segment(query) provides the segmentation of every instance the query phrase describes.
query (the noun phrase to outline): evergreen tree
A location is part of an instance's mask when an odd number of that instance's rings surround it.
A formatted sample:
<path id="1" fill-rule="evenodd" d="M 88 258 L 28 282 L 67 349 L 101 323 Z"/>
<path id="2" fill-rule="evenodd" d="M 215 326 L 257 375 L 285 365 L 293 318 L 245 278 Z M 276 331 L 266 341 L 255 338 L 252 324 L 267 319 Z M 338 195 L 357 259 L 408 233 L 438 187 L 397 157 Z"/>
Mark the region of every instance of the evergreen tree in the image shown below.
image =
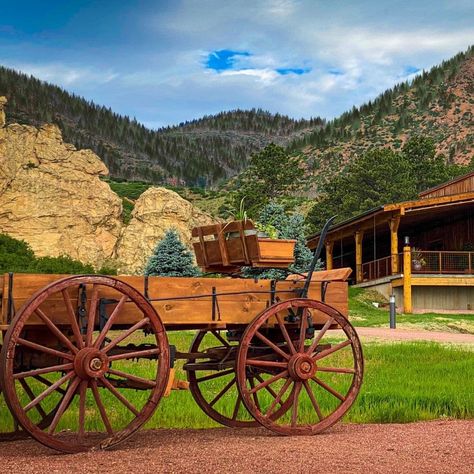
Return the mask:
<path id="1" fill-rule="evenodd" d="M 169 229 L 161 241 L 157 245 L 152 256 L 149 259 L 145 268 L 145 275 L 152 276 L 161 276 L 190 277 L 196 276 L 200 273 L 198 269 L 194 264 L 192 254 L 181 241 L 177 232 L 175 229 Z"/>
<path id="2" fill-rule="evenodd" d="M 292 194 L 300 189 L 303 183 L 304 171 L 300 157 L 289 155 L 283 148 L 272 143 L 264 148 L 262 151 L 251 156 L 248 168 L 237 179 L 235 183 L 235 199 L 234 203 L 236 208 L 244 197 L 250 215 L 254 214 L 258 212 L 269 202 Z"/>

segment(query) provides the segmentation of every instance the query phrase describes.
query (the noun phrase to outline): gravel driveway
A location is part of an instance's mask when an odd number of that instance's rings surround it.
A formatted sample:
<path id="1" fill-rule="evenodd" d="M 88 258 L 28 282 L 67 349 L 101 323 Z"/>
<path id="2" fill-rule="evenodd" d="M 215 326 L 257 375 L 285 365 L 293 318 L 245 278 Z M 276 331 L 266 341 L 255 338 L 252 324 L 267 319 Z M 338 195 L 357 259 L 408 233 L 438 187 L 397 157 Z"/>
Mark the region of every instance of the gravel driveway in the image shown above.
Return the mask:
<path id="1" fill-rule="evenodd" d="M 436 473 L 474 473 L 474 421 L 434 421 L 405 424 L 366 425 L 352 424 L 339 424 L 323 434 L 310 437 L 279 437 L 262 429 L 234 430 L 229 429 L 141 431 L 130 440 L 115 450 L 72 455 L 59 455 L 30 440 L 0 443 L 1 472 L 20 473 L 140 473 L 217 473 L 306 473 L 326 472 L 347 473 L 393 473 L 397 472 Z"/>

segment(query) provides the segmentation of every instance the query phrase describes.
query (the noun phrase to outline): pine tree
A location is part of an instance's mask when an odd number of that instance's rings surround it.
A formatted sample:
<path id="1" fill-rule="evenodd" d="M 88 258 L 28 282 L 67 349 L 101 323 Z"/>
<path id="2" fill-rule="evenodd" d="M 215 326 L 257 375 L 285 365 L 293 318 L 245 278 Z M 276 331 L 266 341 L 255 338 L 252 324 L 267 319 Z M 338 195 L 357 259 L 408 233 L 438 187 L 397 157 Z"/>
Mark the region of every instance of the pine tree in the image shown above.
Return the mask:
<path id="1" fill-rule="evenodd" d="M 145 268 L 145 275 L 150 276 L 160 276 L 191 277 L 196 276 L 200 273 L 198 269 L 194 264 L 192 254 L 181 241 L 177 232 L 175 229 L 169 229 L 161 241 L 157 245 Z"/>

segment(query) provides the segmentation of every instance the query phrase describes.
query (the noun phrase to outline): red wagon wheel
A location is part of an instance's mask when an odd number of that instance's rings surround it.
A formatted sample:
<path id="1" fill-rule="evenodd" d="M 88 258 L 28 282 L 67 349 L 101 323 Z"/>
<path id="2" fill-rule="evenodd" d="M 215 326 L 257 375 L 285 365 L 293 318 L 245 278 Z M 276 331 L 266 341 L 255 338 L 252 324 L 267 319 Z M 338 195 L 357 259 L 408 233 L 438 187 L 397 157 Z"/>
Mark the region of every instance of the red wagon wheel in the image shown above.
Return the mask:
<path id="1" fill-rule="evenodd" d="M 353 327 L 343 315 L 333 308 L 321 302 L 307 299 L 293 299 L 274 305 L 263 312 L 248 326 L 243 335 L 238 355 L 237 370 L 238 386 L 246 407 L 259 423 L 277 433 L 289 435 L 306 435 L 320 432 L 337 422 L 349 409 L 357 397 L 363 378 L 363 356 L 360 341 Z M 270 371 L 258 385 L 253 385 L 249 376 L 255 368 L 263 365 Z M 254 354 L 265 350 L 271 353 L 264 362 L 255 358 Z M 325 321 L 319 331 L 312 333 L 312 321 Z M 340 326 L 338 331 L 327 330 L 336 325 Z M 272 388 L 273 396 L 269 395 L 268 388 Z M 279 404 L 286 408 L 277 410 Z"/>
<path id="2" fill-rule="evenodd" d="M 190 358 L 185 366 L 190 384 L 189 388 L 194 399 L 201 409 L 212 419 L 223 425 L 231 427 L 254 427 L 259 425 L 248 412 L 243 403 L 237 387 L 237 382 L 235 370 L 235 361 L 239 344 L 227 339 L 223 331 L 215 330 L 199 330 L 196 335 L 190 349 L 190 353 L 202 355 L 198 357 Z"/>
<path id="3" fill-rule="evenodd" d="M 16 315 L 6 335 L 0 358 L 1 366 L 0 378 L 6 402 L 12 414 L 24 430 L 46 446 L 68 453 L 114 446 L 128 437 L 147 421 L 153 413 L 165 390 L 169 374 L 170 360 L 169 347 L 164 327 L 153 307 L 139 292 L 127 284 L 113 278 L 93 275 L 69 277 L 51 284 L 31 297 Z M 48 407 L 54 407 L 54 417 L 46 423 L 38 423 L 39 410 L 47 411 Z M 49 337 L 38 338 L 35 327 L 49 330 Z M 38 383 L 37 377 L 43 378 L 43 383 Z M 30 389 L 25 390 L 25 381 Z"/>

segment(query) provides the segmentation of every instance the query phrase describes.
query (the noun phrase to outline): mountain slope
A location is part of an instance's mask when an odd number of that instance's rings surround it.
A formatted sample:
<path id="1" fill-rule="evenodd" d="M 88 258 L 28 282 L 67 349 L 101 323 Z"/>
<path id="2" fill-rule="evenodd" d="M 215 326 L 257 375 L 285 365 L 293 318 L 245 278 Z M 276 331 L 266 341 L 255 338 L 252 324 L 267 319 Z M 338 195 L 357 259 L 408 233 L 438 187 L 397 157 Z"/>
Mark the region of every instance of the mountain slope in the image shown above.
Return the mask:
<path id="1" fill-rule="evenodd" d="M 317 177 L 316 181 L 341 169 L 348 160 L 374 147 L 390 147 L 399 150 L 410 135 L 420 134 L 431 137 L 436 145 L 437 152 L 443 154 L 450 163 L 468 164 L 474 155 L 474 130 L 473 126 L 474 108 L 474 47 L 466 51 L 416 77 L 413 81 L 399 84 L 383 93 L 372 102 L 345 113 L 319 130 L 295 140 L 290 144 L 289 149 L 303 154 L 308 163 L 308 167 Z"/>
<path id="2" fill-rule="evenodd" d="M 0 66 L 0 96 L 4 95 L 8 97 L 7 112 L 9 123 L 16 122 L 37 126 L 44 122 L 57 124 L 61 128 L 65 141 L 73 143 L 77 148 L 90 148 L 100 156 L 109 168 L 113 177 L 148 181 L 161 183 L 209 186 L 234 175 L 243 169 L 250 154 L 273 142 L 284 145 L 304 131 L 320 126 L 324 123 L 321 119 L 296 121 L 278 114 L 273 115 L 261 110 L 231 111 L 155 131 L 148 129 L 136 121 L 115 113 L 109 108 L 102 107 L 35 78 Z"/>

